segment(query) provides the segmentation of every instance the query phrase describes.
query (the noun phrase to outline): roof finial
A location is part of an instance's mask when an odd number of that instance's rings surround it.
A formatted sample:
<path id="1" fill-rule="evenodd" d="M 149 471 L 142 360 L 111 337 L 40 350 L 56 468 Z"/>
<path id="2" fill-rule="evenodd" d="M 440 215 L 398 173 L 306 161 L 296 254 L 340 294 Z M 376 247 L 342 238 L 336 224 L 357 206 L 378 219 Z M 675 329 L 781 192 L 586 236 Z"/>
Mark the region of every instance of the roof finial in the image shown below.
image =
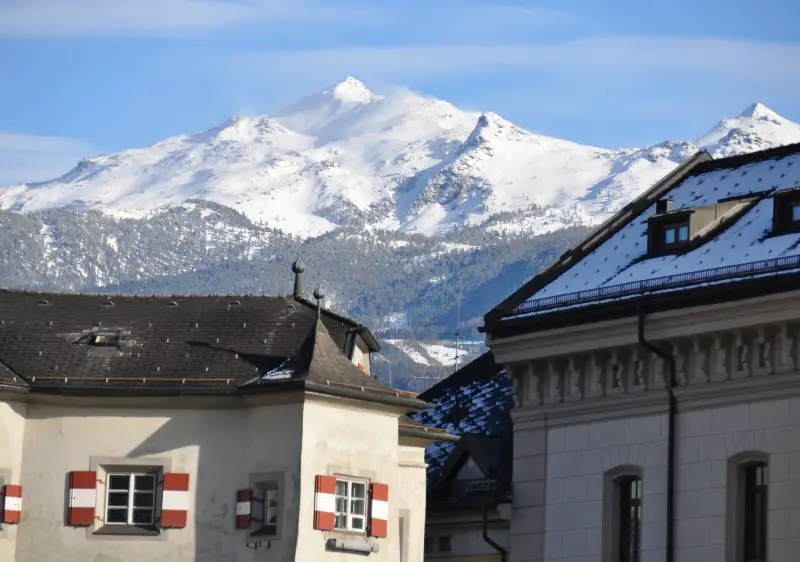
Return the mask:
<path id="1" fill-rule="evenodd" d="M 292 265 L 292 271 L 295 275 L 294 284 L 293 296 L 296 298 L 300 297 L 301 290 L 300 277 L 303 272 L 304 272 L 305 268 L 299 261 L 299 249 L 297 252 L 296 259 Z"/>
<path id="2" fill-rule="evenodd" d="M 324 293 L 321 290 L 319 286 L 313 291 L 313 296 L 316 300 L 317 306 L 317 319 L 320 320 L 321 316 L 321 302 L 325 297 Z"/>

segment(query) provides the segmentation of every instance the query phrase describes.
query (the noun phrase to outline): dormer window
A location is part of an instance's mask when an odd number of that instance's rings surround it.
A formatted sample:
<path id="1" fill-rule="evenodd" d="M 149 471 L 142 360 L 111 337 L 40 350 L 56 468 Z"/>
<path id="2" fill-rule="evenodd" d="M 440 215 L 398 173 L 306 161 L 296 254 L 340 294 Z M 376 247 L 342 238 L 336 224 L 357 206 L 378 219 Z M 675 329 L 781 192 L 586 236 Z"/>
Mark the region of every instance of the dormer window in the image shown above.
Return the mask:
<path id="1" fill-rule="evenodd" d="M 773 197 L 774 201 L 773 212 L 773 233 L 778 235 L 800 231 L 800 186 L 790 189 L 776 192 Z"/>
<path id="2" fill-rule="evenodd" d="M 102 331 L 94 334 L 89 341 L 90 345 L 100 347 L 105 347 L 118 346 L 120 339 L 120 332 L 116 331 Z"/>

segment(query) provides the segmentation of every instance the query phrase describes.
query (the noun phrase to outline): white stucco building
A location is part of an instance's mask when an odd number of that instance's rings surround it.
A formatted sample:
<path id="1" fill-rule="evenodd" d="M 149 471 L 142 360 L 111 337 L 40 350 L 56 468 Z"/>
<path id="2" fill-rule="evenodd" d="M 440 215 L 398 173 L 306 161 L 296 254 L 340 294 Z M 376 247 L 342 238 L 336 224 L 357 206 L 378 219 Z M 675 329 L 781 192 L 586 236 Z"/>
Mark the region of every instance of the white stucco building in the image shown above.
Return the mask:
<path id="1" fill-rule="evenodd" d="M 0 482 L 3 486 L 0 561 L 75 562 L 204 561 L 213 562 L 361 560 L 415 562 L 422 561 L 425 514 L 425 446 L 450 435 L 411 422 L 404 414 L 426 406 L 412 394 L 387 388 L 369 375 L 369 354 L 378 347 L 368 330 L 350 320 L 321 309 L 298 297 L 147 297 L 53 294 L 0 291 Z"/>
<path id="2" fill-rule="evenodd" d="M 800 144 L 715 161 L 701 152 L 632 202 L 485 317 L 487 340 L 497 362 L 508 367 L 514 382 L 513 437 L 513 496 L 508 559 L 513 562 L 554 561 L 614 562 L 795 562 L 800 554 Z"/>

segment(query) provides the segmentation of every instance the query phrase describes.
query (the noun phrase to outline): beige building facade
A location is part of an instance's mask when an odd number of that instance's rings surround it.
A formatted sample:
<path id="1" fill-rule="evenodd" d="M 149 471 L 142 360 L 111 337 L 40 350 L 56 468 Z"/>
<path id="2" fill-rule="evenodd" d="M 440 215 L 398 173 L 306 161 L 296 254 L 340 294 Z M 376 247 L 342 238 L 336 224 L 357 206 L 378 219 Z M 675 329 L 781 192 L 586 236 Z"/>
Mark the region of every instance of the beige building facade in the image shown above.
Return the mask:
<path id="1" fill-rule="evenodd" d="M 230 318 L 231 298 L 218 301 L 113 298 L 115 314 L 88 326 L 89 344 L 75 327 L 84 321 L 74 303 L 100 308 L 109 297 L 0 293 L 0 379 L 0 480 L 4 487 L 0 561 L 119 562 L 155 560 L 217 562 L 351 560 L 422 562 L 425 518 L 426 445 L 453 437 L 432 428 L 409 423 L 404 413 L 427 406 L 413 394 L 386 388 L 355 365 L 369 363 L 369 353 L 347 356 L 348 324 L 295 302 L 278 303 L 291 317 L 282 336 L 287 355 L 280 354 L 277 343 L 259 353 L 239 335 L 224 342 L 227 333 L 252 327 L 251 340 L 261 345 L 277 337 L 260 307 L 279 306 L 250 298 L 237 298 L 238 306 L 252 309 L 251 316 Z M 179 326 L 193 331 L 217 313 L 210 329 L 221 336 L 194 340 L 179 335 Z M 57 329 L 25 349 L 13 343 L 35 338 L 33 327 L 51 322 L 35 315 L 48 315 Z M 38 367 L 42 350 L 64 375 L 58 380 Z M 170 315 L 163 333 L 152 334 L 158 313 Z M 135 377 L 125 370 L 147 368 L 147 375 Z M 292 341 L 291 329 L 307 335 Z M 331 482 L 331 491 L 323 490 L 320 482 Z M 147 358 L 147 365 L 129 363 Z M 21 485 L 21 502 L 14 497 Z"/>
<path id="2" fill-rule="evenodd" d="M 486 317 L 487 341 L 498 363 L 508 366 L 513 382 L 513 491 L 509 561 L 652 562 L 792 562 L 800 551 L 800 260 L 797 249 L 800 244 L 800 144 L 753 154 L 717 160 L 701 152 L 622 210 Z"/>

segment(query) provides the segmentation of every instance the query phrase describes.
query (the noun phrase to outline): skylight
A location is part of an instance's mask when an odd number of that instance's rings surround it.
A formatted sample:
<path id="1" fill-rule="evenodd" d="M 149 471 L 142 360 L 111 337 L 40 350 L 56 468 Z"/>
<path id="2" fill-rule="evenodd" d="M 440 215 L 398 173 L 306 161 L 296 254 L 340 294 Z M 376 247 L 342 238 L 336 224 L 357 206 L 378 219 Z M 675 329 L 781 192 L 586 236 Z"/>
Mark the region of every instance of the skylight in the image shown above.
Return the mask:
<path id="1" fill-rule="evenodd" d="M 116 346 L 119 344 L 120 336 L 120 332 L 116 331 L 102 331 L 94 334 L 90 341 L 90 345 L 101 347 L 112 346 Z"/>

